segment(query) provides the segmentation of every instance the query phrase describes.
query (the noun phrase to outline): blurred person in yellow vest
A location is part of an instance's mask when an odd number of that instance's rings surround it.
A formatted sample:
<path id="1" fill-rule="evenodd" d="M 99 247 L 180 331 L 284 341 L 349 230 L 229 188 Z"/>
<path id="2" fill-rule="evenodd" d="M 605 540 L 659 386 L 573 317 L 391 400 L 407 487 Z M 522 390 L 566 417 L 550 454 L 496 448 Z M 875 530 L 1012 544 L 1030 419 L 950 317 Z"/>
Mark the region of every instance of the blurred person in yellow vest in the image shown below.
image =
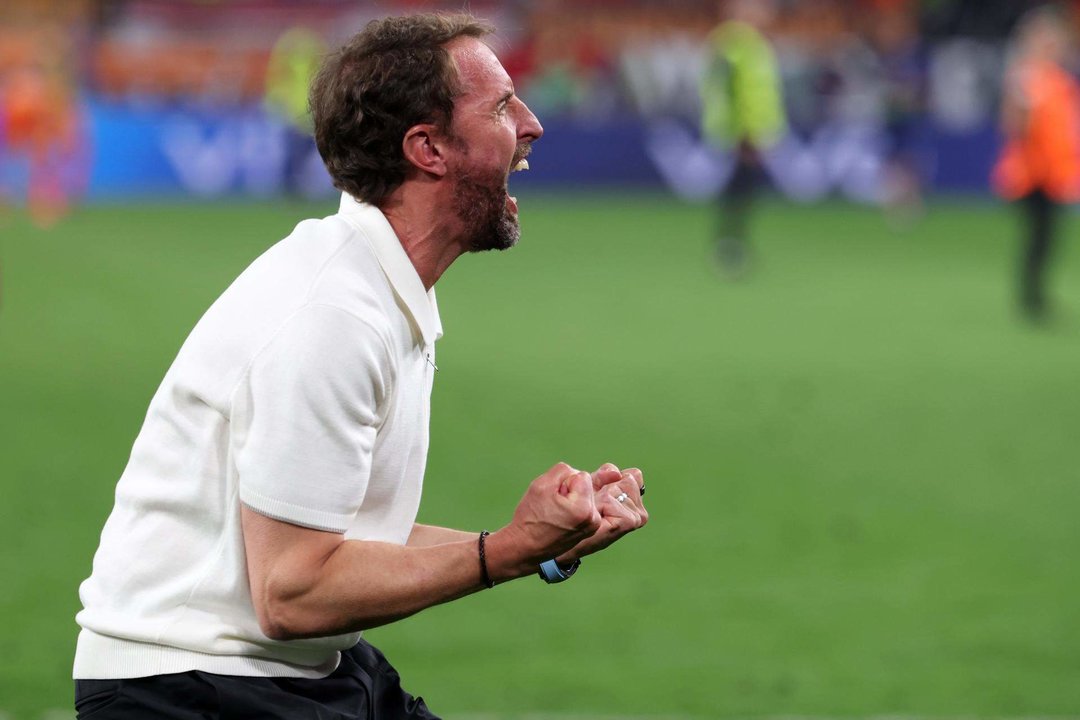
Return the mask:
<path id="1" fill-rule="evenodd" d="M 1019 298 L 1021 310 L 1030 320 L 1043 320 L 1048 312 L 1045 283 L 1048 265 L 1057 237 L 1062 205 L 1080 200 L 1080 87 L 1065 66 L 1071 47 L 1071 39 L 1060 15 L 1053 8 L 1041 8 L 1028 14 L 1017 27 L 1012 59 L 1006 72 L 1000 123 L 1006 142 L 993 170 L 992 181 L 995 191 L 1003 198 L 1014 202 L 1021 210 L 1024 225 L 1019 280 Z"/>
<path id="2" fill-rule="evenodd" d="M 720 215 L 716 244 L 717 259 L 722 269 L 733 276 L 741 275 L 747 263 L 747 223 L 753 200 L 761 181 L 761 152 L 778 141 L 786 129 L 780 74 L 775 54 L 764 33 L 776 13 L 770 0 L 731 0 L 720 5 L 724 20 L 709 34 L 707 42 L 708 60 L 701 86 L 703 135 L 713 143 L 733 154 L 734 169 L 720 199 Z"/>
<path id="3" fill-rule="evenodd" d="M 275 44 L 270 56 L 267 69 L 265 105 L 270 112 L 285 122 L 285 187 L 290 192 L 302 195 L 305 185 L 306 162 L 315 155 L 315 144 L 312 134 L 313 127 L 308 105 L 308 88 L 327 49 L 323 38 L 312 30 L 296 26 L 284 32 Z"/>

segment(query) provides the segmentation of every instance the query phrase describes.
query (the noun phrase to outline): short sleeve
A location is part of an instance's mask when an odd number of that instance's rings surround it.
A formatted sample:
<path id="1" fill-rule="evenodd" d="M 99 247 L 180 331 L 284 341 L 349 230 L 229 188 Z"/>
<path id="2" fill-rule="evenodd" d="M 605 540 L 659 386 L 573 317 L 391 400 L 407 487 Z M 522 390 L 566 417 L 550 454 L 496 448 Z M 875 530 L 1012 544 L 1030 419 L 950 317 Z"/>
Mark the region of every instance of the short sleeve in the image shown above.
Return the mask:
<path id="1" fill-rule="evenodd" d="M 232 405 L 232 450 L 238 477 L 240 501 L 259 513 L 297 525 L 343 533 L 362 504 L 369 480 L 375 436 L 391 376 L 390 356 L 385 342 L 373 326 L 337 307 L 316 305 L 305 307 L 293 315 L 256 357 L 234 393 Z"/>

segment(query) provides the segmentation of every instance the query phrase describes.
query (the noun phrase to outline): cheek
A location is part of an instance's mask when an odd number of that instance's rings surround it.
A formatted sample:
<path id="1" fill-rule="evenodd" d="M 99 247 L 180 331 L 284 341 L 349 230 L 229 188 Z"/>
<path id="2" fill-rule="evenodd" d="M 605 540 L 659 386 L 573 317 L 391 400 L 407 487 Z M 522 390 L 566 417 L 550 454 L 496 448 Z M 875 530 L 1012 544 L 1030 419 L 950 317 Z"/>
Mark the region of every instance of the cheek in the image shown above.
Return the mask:
<path id="1" fill-rule="evenodd" d="M 517 134 L 514 127 L 507 123 L 502 123 L 497 131 L 498 143 L 501 152 L 509 151 L 511 155 L 516 151 L 517 145 Z"/>
<path id="2" fill-rule="evenodd" d="M 496 168 L 503 172 L 507 171 L 517 149 L 518 142 L 515 130 L 506 123 L 500 122 L 486 134 L 482 135 L 478 133 L 476 137 L 470 144 L 470 150 L 465 164 L 474 168 Z"/>

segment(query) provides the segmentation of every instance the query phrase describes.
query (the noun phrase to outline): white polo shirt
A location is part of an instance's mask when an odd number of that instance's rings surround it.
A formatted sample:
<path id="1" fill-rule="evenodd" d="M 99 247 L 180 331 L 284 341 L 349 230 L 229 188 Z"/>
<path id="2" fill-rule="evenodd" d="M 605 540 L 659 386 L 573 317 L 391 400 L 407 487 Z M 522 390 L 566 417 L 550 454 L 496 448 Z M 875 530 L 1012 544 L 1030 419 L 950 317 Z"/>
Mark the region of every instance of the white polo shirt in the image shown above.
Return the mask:
<path id="1" fill-rule="evenodd" d="M 74 678 L 91 679 L 134 677 L 196 670 L 233 675 L 322 677 L 336 669 L 342 651 L 358 641 L 360 633 L 285 642 L 269 640 L 260 630 L 251 599 L 240 522 L 240 502 L 268 516 L 299 525 L 344 533 L 347 538 L 406 543 L 417 513 L 426 461 L 435 340 L 442 334 L 434 293 L 426 290 L 385 216 L 376 208 L 343 196 L 338 215 L 304 222 L 247 268 L 202 317 L 184 344 L 153 399 L 117 489 L 114 508 L 104 528 L 91 575 L 82 585 Z"/>

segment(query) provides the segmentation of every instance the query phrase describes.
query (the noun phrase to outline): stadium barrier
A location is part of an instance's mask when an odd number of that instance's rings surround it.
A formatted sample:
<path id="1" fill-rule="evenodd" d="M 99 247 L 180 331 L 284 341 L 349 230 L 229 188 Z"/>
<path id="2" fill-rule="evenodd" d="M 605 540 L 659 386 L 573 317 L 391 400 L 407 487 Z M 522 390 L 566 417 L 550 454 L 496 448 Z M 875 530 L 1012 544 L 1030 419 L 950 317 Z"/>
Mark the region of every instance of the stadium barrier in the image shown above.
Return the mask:
<path id="1" fill-rule="evenodd" d="M 121 104 L 91 98 L 87 105 L 94 160 L 89 185 L 90 199 L 160 196 L 272 196 L 290 188 L 309 197 L 333 193 L 313 145 L 302 145 L 299 160 L 287 126 L 257 105 L 229 109 Z M 723 154 L 702 142 L 694 126 L 674 120 L 648 121 L 627 117 L 608 120 L 544 119 L 546 134 L 536 147 L 529 172 L 514 177 L 515 188 L 565 186 L 666 188 L 688 199 L 705 199 L 715 194 L 726 180 L 729 164 Z M 767 167 L 777 189 L 796 200 L 810 201 L 836 193 L 862 202 L 877 200 L 885 153 L 884 133 L 875 126 L 850 124 L 823 127 L 802 137 L 790 136 L 769 154 Z M 919 153 L 930 188 L 943 191 L 984 192 L 999 138 L 989 124 L 958 132 L 928 125 Z"/>

